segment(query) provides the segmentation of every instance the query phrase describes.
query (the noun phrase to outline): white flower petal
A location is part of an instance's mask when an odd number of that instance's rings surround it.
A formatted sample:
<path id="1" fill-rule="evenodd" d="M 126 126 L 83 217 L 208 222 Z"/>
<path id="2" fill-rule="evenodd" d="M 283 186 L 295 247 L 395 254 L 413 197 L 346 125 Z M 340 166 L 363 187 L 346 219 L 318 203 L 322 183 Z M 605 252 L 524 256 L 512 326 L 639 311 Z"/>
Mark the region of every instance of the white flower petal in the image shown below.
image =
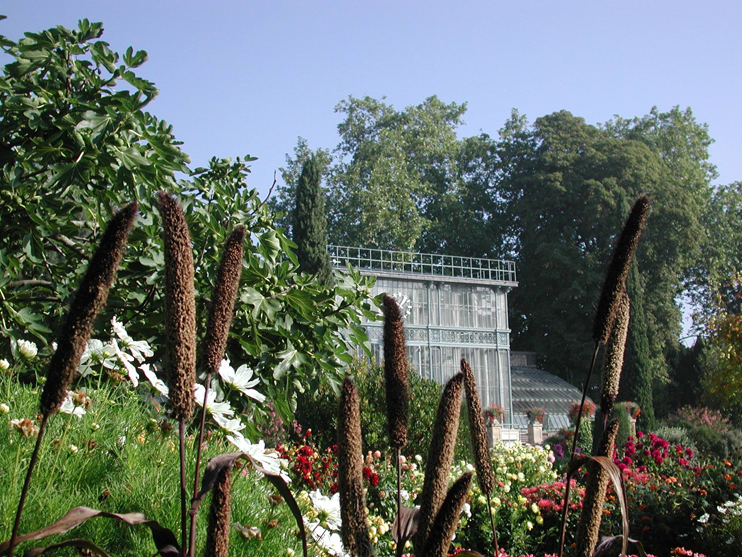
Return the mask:
<path id="1" fill-rule="evenodd" d="M 149 364 L 143 364 L 138 367 L 143 373 L 152 386 L 159 392 L 166 397 L 169 395 L 169 389 L 167 385 L 159 378 L 157 376 Z"/>

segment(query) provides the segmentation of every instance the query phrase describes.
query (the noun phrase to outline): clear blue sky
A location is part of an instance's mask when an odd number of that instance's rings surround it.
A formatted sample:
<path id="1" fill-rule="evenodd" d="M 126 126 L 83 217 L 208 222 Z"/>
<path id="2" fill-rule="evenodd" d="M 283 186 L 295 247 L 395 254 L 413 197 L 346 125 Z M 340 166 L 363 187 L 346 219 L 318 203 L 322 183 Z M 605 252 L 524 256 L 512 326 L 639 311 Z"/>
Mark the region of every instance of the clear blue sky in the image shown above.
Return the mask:
<path id="1" fill-rule="evenodd" d="M 379 1 L 370 2 L 306 1 L 220 1 L 4 0 L 0 9 L 9 18 L 0 23 L 0 33 L 17 40 L 24 31 L 37 31 L 60 24 L 72 28 L 81 17 L 104 22 L 104 38 L 120 53 L 130 46 L 148 51 L 150 59 L 138 72 L 156 83 L 161 92 L 148 110 L 172 124 L 195 168 L 214 156 L 257 155 L 250 184 L 266 194 L 274 173 L 302 135 L 312 148 L 336 146 L 338 117 L 333 110 L 337 102 L 349 95 L 382 97 L 399 109 L 417 103 L 434 94 L 446 102 L 469 102 L 461 137 L 483 132 L 495 135 L 514 107 L 532 119 L 564 108 L 592 123 L 604 122 L 615 114 L 628 117 L 645 115 L 655 104 L 662 110 L 690 106 L 699 121 L 708 123 L 715 142 L 710 151 L 720 173 L 719 184 L 742 179 L 742 160 L 739 137 L 742 123 L 742 1 L 587 1 Z"/>

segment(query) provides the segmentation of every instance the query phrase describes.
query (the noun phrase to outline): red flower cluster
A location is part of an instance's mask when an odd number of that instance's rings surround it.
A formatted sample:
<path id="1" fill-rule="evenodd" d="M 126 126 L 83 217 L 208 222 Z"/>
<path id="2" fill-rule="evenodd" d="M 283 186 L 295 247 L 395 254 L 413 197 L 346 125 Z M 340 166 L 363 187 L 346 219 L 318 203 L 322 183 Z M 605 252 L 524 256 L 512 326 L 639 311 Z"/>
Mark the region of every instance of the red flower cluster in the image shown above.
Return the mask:
<path id="1" fill-rule="evenodd" d="M 560 514 L 563 508 L 565 487 L 566 483 L 562 481 L 558 481 L 550 484 L 544 484 L 534 487 L 525 488 L 521 489 L 521 494 L 528 500 L 529 504 L 536 503 L 541 510 L 541 514 L 546 518 L 550 514 L 555 513 Z M 570 510 L 577 510 L 582 508 L 582 499 L 584 498 L 585 488 L 578 485 L 576 480 L 572 478 L 570 492 Z"/>
<path id="2" fill-rule="evenodd" d="M 379 476 L 368 466 L 363 466 L 363 475 L 364 479 L 368 481 L 370 485 L 374 487 L 378 486 L 379 482 Z"/>
<path id="3" fill-rule="evenodd" d="M 582 413 L 583 418 L 590 418 L 594 416 L 595 410 L 595 404 L 589 400 L 586 400 L 583 408 L 579 403 L 575 403 L 571 405 L 568 414 L 569 419 L 574 423 L 576 423 L 578 416 Z"/>
<path id="4" fill-rule="evenodd" d="M 287 447 L 280 444 L 277 449 L 282 457 L 289 461 L 289 469 L 293 480 L 299 486 L 311 489 L 319 489 L 324 492 L 334 494 L 338 491 L 337 480 L 337 444 L 322 451 L 318 450 L 309 442 L 309 437 L 305 435 L 302 443 Z"/>

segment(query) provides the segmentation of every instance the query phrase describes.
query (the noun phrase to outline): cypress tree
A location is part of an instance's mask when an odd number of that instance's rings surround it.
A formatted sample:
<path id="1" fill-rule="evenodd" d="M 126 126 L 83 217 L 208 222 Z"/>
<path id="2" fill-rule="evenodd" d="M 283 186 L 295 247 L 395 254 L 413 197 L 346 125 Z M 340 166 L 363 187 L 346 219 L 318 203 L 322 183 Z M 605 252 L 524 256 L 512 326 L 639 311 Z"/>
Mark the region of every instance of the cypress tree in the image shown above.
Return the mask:
<path id="1" fill-rule="evenodd" d="M 327 227 L 324 200 L 324 196 L 321 185 L 322 167 L 316 155 L 312 155 L 304 164 L 296 189 L 296 201 L 293 216 L 293 240 L 297 245 L 297 253 L 300 271 L 315 275 L 324 285 L 330 285 L 332 281 L 332 271 L 329 258 L 326 252 L 327 238 Z"/>
<path id="2" fill-rule="evenodd" d="M 647 319 L 644 298 L 644 290 L 641 277 L 635 262 L 629 274 L 627 285 L 627 289 L 632 305 L 626 348 L 624 371 L 621 383 L 619 400 L 636 402 L 641 407 L 641 413 L 639 419 L 642 428 L 649 428 L 653 426 L 655 420 L 653 402 L 652 384 L 654 376 L 654 367 L 650 353 Z"/>

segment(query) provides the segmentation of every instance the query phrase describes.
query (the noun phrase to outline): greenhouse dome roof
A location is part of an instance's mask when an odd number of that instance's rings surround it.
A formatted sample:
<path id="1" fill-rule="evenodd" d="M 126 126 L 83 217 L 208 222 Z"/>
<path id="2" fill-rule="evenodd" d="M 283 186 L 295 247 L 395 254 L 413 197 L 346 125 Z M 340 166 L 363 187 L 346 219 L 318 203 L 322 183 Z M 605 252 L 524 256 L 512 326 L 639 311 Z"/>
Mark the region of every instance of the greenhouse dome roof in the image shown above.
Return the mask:
<path id="1" fill-rule="evenodd" d="M 581 390 L 560 378 L 536 367 L 534 353 L 513 351 L 511 355 L 511 378 L 512 390 L 513 422 L 516 427 L 527 427 L 528 422 L 525 413 L 534 406 L 545 409 L 545 417 L 544 430 L 549 431 L 571 426 L 568 416 L 569 409 L 572 404 L 580 402 L 582 394 Z"/>

